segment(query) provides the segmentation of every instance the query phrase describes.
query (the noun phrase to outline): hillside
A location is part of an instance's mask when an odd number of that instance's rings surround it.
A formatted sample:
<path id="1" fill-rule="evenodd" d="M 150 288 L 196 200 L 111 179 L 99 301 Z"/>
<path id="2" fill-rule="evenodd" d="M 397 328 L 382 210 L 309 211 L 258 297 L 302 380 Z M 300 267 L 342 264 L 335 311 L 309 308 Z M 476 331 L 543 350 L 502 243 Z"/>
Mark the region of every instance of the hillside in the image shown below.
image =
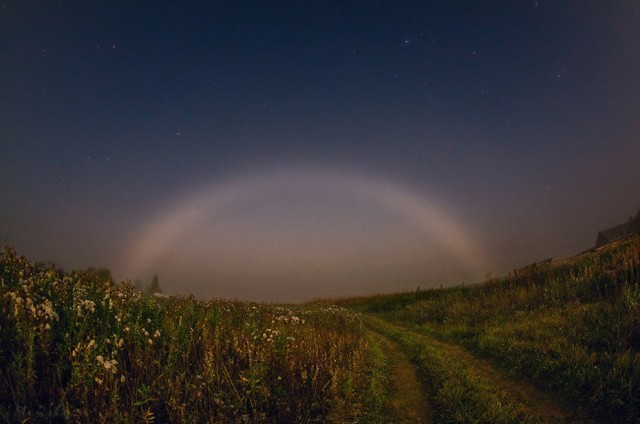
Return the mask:
<path id="1" fill-rule="evenodd" d="M 368 320 L 372 328 L 396 340 L 410 352 L 419 368 L 427 349 L 435 349 L 432 355 L 456 356 L 437 347 L 439 343 L 452 343 L 476 358 L 489 360 L 499 374 L 522 381 L 549 394 L 560 395 L 565 411 L 563 420 L 578 422 L 589 420 L 597 422 L 640 422 L 640 237 L 637 236 L 557 263 L 540 264 L 516 270 L 509 275 L 477 285 L 438 290 L 429 290 L 342 300 L 340 304 L 377 318 Z M 433 397 L 440 400 L 439 406 L 443 411 L 451 407 L 445 395 L 448 388 L 434 382 L 433 373 L 446 372 L 433 365 L 422 367 Z M 469 423 L 482 412 L 483 405 L 474 405 L 469 413 Z M 467 393 L 458 399 L 468 403 L 471 396 Z M 461 358 L 456 364 L 448 364 L 455 367 L 465 362 Z M 493 387 L 497 384 L 479 381 Z"/>

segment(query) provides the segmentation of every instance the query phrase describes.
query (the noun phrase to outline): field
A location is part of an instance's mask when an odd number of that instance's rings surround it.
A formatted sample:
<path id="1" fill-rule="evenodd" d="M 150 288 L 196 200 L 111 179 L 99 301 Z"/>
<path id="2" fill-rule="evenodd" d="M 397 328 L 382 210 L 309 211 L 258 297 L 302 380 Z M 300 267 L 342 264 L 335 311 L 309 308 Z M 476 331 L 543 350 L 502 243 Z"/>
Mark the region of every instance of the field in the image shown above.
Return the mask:
<path id="1" fill-rule="evenodd" d="M 0 422 L 232 422 L 261 423 L 333 422 L 337 423 L 430 422 L 441 423 L 640 422 L 640 237 L 560 262 L 533 265 L 478 285 L 285 306 L 219 301 L 202 301 L 191 297 L 147 298 L 126 282 L 118 284 L 90 273 L 67 273 L 49 265 L 31 263 L 7 247 L 0 262 Z"/>

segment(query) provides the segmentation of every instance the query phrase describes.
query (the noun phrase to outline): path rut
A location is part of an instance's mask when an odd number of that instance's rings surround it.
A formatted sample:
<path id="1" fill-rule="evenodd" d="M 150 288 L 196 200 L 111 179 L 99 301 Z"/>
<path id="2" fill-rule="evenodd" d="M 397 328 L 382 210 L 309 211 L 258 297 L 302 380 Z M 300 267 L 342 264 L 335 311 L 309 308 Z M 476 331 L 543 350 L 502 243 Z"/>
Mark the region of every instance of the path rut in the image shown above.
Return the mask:
<path id="1" fill-rule="evenodd" d="M 401 351 L 398 345 L 386 337 L 371 330 L 370 335 L 377 340 L 383 348 L 389 364 L 389 381 L 391 385 L 389 392 L 389 406 L 392 410 L 388 411 L 393 423 L 404 424 L 429 424 L 433 422 L 428 398 L 417 376 L 417 370 L 405 353 Z"/>

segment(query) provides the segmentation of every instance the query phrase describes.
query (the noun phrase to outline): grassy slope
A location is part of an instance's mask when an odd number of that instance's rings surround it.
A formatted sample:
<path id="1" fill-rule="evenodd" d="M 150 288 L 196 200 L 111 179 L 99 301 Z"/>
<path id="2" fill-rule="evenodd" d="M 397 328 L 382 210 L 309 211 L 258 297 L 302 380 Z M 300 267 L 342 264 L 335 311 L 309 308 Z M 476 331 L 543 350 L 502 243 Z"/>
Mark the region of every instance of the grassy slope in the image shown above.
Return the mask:
<path id="1" fill-rule="evenodd" d="M 547 264 L 523 268 L 506 277 L 489 281 L 481 285 L 343 300 L 343 304 L 442 339 L 454 340 L 473 350 L 496 360 L 505 368 L 584 408 L 583 414 L 603 421 L 636 422 L 640 421 L 640 238 L 636 237 L 594 253 L 589 253 L 555 264 Z"/>

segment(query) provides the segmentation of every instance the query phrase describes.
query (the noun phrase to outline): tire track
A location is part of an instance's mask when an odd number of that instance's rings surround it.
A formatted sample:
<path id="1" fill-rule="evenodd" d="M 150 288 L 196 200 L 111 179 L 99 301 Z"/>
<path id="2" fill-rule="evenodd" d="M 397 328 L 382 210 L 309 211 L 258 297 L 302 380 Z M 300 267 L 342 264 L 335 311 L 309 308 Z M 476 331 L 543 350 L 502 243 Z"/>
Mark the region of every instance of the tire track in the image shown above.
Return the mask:
<path id="1" fill-rule="evenodd" d="M 396 343 L 377 332 L 370 331 L 370 335 L 382 346 L 388 361 L 390 389 L 388 402 L 389 408 L 390 422 L 401 424 L 431 424 L 433 420 L 429 401 L 425 391 L 418 378 L 416 367 L 412 364 L 407 356 Z"/>

